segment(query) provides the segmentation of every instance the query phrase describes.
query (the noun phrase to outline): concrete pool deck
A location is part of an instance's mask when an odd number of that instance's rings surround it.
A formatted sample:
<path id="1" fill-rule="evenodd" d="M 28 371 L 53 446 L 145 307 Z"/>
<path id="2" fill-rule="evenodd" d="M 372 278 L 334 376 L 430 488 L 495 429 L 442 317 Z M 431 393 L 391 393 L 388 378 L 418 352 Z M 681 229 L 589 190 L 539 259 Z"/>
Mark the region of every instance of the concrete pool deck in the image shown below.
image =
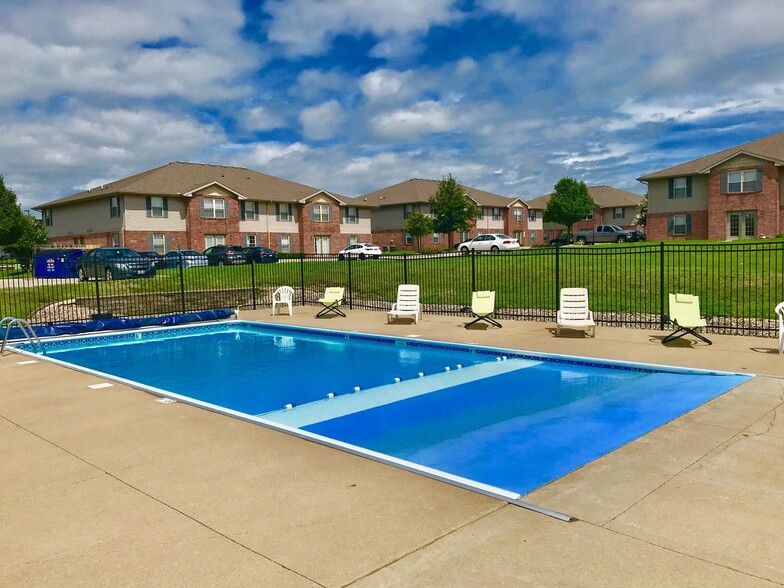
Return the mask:
<path id="1" fill-rule="evenodd" d="M 241 313 L 244 319 L 454 341 L 576 355 L 755 373 L 760 376 L 616 451 L 526 496 L 525 500 L 575 516 L 569 524 L 497 500 L 257 426 L 183 404 L 155 402 L 149 394 L 119 385 L 92 389 L 101 379 L 43 362 L 19 365 L 29 359 L 13 353 L 0 358 L 0 585 L 311 586 L 780 586 L 784 584 L 784 423 L 784 358 L 777 355 L 775 339 L 711 335 L 713 346 L 682 341 L 666 349 L 660 342 L 667 332 L 599 327 L 595 340 L 578 333 L 555 339 L 551 323 L 502 321 L 503 329 L 463 329 L 464 318 L 426 315 L 417 326 L 405 320 L 387 326 L 385 313 L 351 310 L 346 318 L 313 319 L 316 307 L 295 307 L 293 316 L 271 317 L 268 309 Z"/>

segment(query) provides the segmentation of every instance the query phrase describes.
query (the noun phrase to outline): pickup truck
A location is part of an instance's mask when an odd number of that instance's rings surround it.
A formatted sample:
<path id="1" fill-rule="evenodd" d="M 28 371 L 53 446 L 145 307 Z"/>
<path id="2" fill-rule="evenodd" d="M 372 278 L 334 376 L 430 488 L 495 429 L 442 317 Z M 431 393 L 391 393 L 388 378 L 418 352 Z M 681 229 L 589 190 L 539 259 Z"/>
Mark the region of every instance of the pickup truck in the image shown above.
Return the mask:
<path id="1" fill-rule="evenodd" d="M 584 245 L 587 244 L 617 242 L 617 243 L 630 242 L 634 242 L 639 240 L 638 232 L 624 229 L 616 225 L 597 225 L 594 229 L 575 232 L 573 238 L 575 243 Z"/>

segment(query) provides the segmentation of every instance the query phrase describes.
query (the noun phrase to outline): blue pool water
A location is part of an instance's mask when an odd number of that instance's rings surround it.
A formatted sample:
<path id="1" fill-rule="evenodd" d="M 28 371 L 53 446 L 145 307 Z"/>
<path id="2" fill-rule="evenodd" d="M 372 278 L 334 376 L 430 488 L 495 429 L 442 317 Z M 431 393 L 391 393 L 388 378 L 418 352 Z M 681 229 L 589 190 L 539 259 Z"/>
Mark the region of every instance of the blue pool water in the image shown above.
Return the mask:
<path id="1" fill-rule="evenodd" d="M 46 343 L 48 357 L 296 428 L 522 495 L 566 474 L 669 421 L 749 379 L 749 375 L 623 365 L 542 356 L 514 351 L 237 322 L 101 336 Z"/>

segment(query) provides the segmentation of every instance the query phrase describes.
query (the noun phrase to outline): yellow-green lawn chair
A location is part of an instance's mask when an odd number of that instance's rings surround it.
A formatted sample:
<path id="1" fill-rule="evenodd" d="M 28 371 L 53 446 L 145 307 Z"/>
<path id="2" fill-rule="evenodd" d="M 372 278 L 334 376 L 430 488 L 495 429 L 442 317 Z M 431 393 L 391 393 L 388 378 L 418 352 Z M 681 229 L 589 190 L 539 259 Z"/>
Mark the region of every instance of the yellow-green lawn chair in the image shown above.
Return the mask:
<path id="1" fill-rule="evenodd" d="M 501 329 L 502 325 L 490 316 L 495 312 L 495 291 L 479 291 L 473 293 L 472 297 L 471 312 L 476 318 L 465 325 L 466 329 L 479 321 L 484 321 Z"/>
<path id="2" fill-rule="evenodd" d="M 346 316 L 340 307 L 343 302 L 345 289 L 342 287 L 327 287 L 324 296 L 317 301 L 324 307 L 317 313 L 316 318 L 318 318 L 331 313 L 344 317 Z"/>
<path id="3" fill-rule="evenodd" d="M 678 293 L 675 294 L 669 293 L 669 313 L 668 318 L 675 327 L 674 331 L 662 340 L 663 345 L 667 343 L 680 338 L 688 334 L 692 335 L 709 345 L 713 344 L 708 338 L 696 332 L 696 329 L 708 326 L 705 319 L 701 317 L 700 310 L 699 297 L 694 295 Z"/>

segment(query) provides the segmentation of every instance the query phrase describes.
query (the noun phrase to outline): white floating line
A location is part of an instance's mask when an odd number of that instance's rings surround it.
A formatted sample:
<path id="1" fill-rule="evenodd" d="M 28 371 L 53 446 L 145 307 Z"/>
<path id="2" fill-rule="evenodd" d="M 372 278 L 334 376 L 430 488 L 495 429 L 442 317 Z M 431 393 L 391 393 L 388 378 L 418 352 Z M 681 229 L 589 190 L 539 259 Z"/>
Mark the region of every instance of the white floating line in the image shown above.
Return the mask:
<path id="1" fill-rule="evenodd" d="M 421 336 L 422 335 L 414 334 L 409 334 L 411 335 L 406 335 L 407 338 L 420 338 Z"/>
<path id="2" fill-rule="evenodd" d="M 115 386 L 114 385 L 114 384 L 106 382 L 95 384 L 86 386 L 91 389 L 101 389 L 111 387 Z"/>
<path id="3" fill-rule="evenodd" d="M 25 360 L 27 361 L 22 361 L 16 362 L 18 366 L 19 365 L 26 365 L 38 363 L 36 360 Z"/>
<path id="4" fill-rule="evenodd" d="M 166 397 L 163 397 L 155 399 L 156 402 L 162 403 L 164 404 L 177 403 L 178 401 L 174 399 Z"/>

